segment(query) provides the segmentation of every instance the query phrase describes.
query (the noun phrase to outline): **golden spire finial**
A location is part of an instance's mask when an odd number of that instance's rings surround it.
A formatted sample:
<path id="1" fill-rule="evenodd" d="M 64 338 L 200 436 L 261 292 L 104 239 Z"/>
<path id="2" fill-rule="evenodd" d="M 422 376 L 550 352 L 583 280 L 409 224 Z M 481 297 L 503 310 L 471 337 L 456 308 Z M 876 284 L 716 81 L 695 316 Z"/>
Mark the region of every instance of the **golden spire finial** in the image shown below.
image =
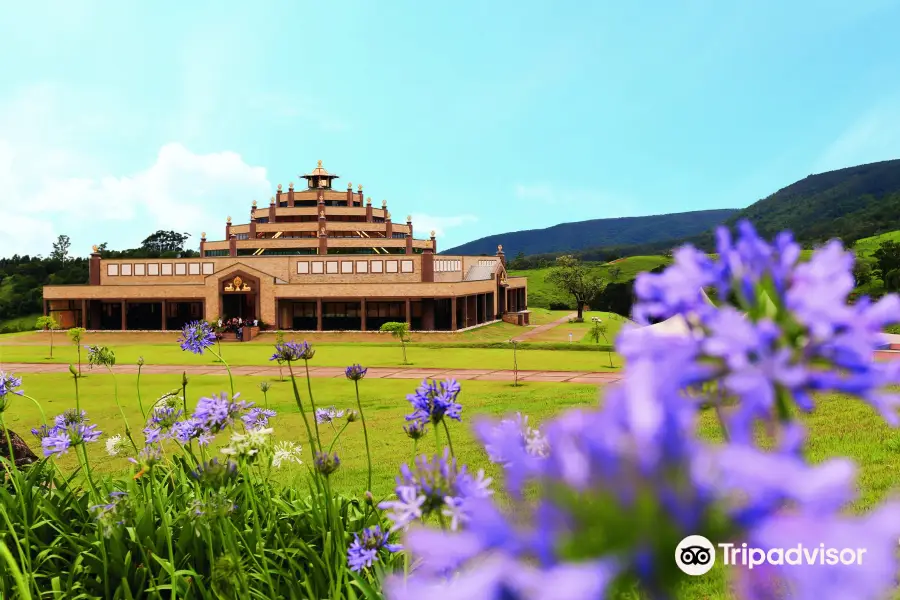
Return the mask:
<path id="1" fill-rule="evenodd" d="M 280 193 L 282 189 L 282 184 L 279 183 L 277 186 L 277 189 Z"/>
<path id="2" fill-rule="evenodd" d="M 360 183 L 358 186 L 358 191 L 362 193 L 363 187 Z"/>
<path id="3" fill-rule="evenodd" d="M 289 189 L 292 190 L 294 189 L 294 183 L 292 180 L 289 184 Z"/>
<path id="4" fill-rule="evenodd" d="M 92 248 L 94 253 L 98 253 L 99 251 L 99 247 L 97 245 L 93 245 Z"/>
<path id="5" fill-rule="evenodd" d="M 371 205 L 372 202 L 371 197 L 368 197 L 367 200 L 367 204 L 370 205 Z"/>
<path id="6" fill-rule="evenodd" d="M 352 188 L 352 184 L 353 186 L 352 182 L 348 182 L 348 188 L 346 189 L 351 190 Z"/>
<path id="7" fill-rule="evenodd" d="M 206 232 L 202 232 L 201 235 L 201 239 L 205 240 L 206 236 Z"/>
<path id="8" fill-rule="evenodd" d="M 498 248 L 498 253 L 502 253 L 503 249 L 503 247 L 502 245 L 498 245 L 497 250 Z"/>
<path id="9" fill-rule="evenodd" d="M 436 233 L 435 230 L 431 230 L 430 235 L 431 238 L 435 238 Z"/>
<path id="10" fill-rule="evenodd" d="M 322 160 L 318 160 L 317 162 L 317 166 L 318 168 L 322 168 L 323 164 L 323 162 Z"/>
<path id="11" fill-rule="evenodd" d="M 407 223 L 411 223 L 412 220 L 411 215 L 408 215 L 407 218 Z"/>
<path id="12" fill-rule="evenodd" d="M 232 219 L 231 216 L 228 216 L 227 219 L 227 223 L 231 223 Z"/>
<path id="13" fill-rule="evenodd" d="M 391 219 L 391 215 L 389 211 L 386 211 L 385 217 L 387 221 Z"/>
<path id="14" fill-rule="evenodd" d="M 325 212 L 324 210 L 320 210 L 319 213 L 319 217 L 323 219 L 325 218 Z"/>
<path id="15" fill-rule="evenodd" d="M 252 205 L 253 208 L 256 208 L 257 206 L 257 201 L 255 200 L 253 200 Z"/>
<path id="16" fill-rule="evenodd" d="M 387 204 L 387 202 L 388 201 L 384 200 L 382 202 L 382 208 L 386 208 Z"/>
<path id="17" fill-rule="evenodd" d="M 275 200 L 274 196 L 270 198 L 270 204 L 275 204 Z"/>

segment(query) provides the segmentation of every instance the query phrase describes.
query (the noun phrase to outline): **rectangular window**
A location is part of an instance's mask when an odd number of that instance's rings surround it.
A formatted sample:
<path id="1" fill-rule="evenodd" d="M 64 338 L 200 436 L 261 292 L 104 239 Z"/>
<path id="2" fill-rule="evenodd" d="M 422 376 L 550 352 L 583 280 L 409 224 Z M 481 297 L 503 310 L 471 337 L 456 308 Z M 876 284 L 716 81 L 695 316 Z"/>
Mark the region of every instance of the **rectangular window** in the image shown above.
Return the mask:
<path id="1" fill-rule="evenodd" d="M 119 268 L 118 264 L 108 264 L 107 267 L 107 275 L 110 276 L 118 276 L 119 274 Z"/>
<path id="2" fill-rule="evenodd" d="M 214 263 L 208 262 L 202 264 L 202 271 L 203 275 L 210 275 L 214 273 Z"/>
<path id="3" fill-rule="evenodd" d="M 121 275 L 124 276 L 131 276 L 132 274 L 132 265 L 130 264 L 122 264 L 121 267 Z"/>
<path id="4" fill-rule="evenodd" d="M 186 273 L 186 264 L 184 263 L 175 263 L 175 275 L 185 275 Z"/>
<path id="5" fill-rule="evenodd" d="M 359 273 L 367 273 L 368 271 L 368 262 L 366 261 L 356 261 L 356 272 Z"/>
<path id="6" fill-rule="evenodd" d="M 398 273 L 398 261 L 394 260 L 387 260 L 386 263 L 386 273 Z"/>
<path id="7" fill-rule="evenodd" d="M 371 273 L 383 273 L 383 261 L 379 260 L 372 260 L 371 263 Z"/>
<path id="8" fill-rule="evenodd" d="M 159 264 L 155 263 L 152 263 L 147 265 L 147 271 L 148 275 L 153 276 L 158 276 L 159 274 Z"/>
<path id="9" fill-rule="evenodd" d="M 297 263 L 297 273 L 300 274 L 308 274 L 309 272 L 309 262 L 303 261 Z"/>
<path id="10" fill-rule="evenodd" d="M 317 262 L 312 262 L 312 273 L 315 274 L 323 274 L 324 272 L 324 263 L 320 261 L 315 261 Z"/>
<path id="11" fill-rule="evenodd" d="M 162 263 L 161 266 L 161 275 L 166 276 L 171 276 L 173 273 L 173 268 L 171 263 Z"/>
<path id="12" fill-rule="evenodd" d="M 187 272 L 191 275 L 199 275 L 200 273 L 200 266 L 202 266 L 198 263 L 189 263 L 188 265 L 189 271 Z"/>
<path id="13" fill-rule="evenodd" d="M 341 261 L 341 274 L 353 274 L 353 261 Z"/>
<path id="14" fill-rule="evenodd" d="M 146 265 L 142 263 L 138 263 L 134 264 L 134 275 L 137 276 L 144 276 L 146 273 Z"/>
<path id="15" fill-rule="evenodd" d="M 402 260 L 401 263 L 401 272 L 406 273 L 413 273 L 413 260 Z"/>
<path id="16" fill-rule="evenodd" d="M 334 274 L 338 273 L 338 265 L 337 261 L 328 261 L 326 264 L 326 274 Z"/>

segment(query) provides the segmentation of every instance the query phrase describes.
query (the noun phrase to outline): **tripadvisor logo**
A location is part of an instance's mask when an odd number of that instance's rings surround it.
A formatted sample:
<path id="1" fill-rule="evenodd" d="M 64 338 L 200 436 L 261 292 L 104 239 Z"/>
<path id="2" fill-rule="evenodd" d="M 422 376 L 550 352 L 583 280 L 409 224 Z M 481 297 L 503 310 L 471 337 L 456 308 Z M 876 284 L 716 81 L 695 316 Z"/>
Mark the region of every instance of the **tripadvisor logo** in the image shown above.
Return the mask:
<path id="1" fill-rule="evenodd" d="M 715 549 L 713 545 L 707 538 L 697 535 L 692 535 L 683 539 L 676 548 L 675 553 L 675 558 L 677 566 L 685 573 L 692 576 L 697 576 L 702 575 L 711 570 L 715 563 Z"/>

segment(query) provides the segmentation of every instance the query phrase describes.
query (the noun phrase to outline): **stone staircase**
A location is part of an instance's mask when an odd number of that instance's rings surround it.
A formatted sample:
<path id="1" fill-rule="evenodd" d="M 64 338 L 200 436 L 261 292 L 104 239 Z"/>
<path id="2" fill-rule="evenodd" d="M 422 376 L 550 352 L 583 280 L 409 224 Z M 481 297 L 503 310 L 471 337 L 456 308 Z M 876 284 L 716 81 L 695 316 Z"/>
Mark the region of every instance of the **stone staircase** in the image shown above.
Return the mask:
<path id="1" fill-rule="evenodd" d="M 240 340 L 234 332 L 226 332 L 221 340 L 222 343 L 239 342 L 247 342 L 258 336 L 259 332 L 259 327 L 245 326 L 243 329 L 243 336 Z"/>

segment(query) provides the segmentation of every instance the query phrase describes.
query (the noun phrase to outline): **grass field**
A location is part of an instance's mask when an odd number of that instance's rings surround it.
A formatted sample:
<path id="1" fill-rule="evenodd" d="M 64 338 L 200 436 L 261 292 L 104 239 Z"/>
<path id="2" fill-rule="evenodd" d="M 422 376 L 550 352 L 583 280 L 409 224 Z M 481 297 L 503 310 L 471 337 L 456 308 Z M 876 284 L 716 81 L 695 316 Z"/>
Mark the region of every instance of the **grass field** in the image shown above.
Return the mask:
<path id="1" fill-rule="evenodd" d="M 528 338 L 528 342 L 568 342 L 570 332 L 572 336 L 572 342 L 582 344 L 595 344 L 588 337 L 589 332 L 593 326 L 592 317 L 599 317 L 607 327 L 606 336 L 612 345 L 621 328 L 629 320 L 614 314 L 600 311 L 586 311 L 583 316 L 584 321 L 580 323 L 575 322 L 563 324 Z M 601 337 L 601 344 L 604 343 Z"/>
<path id="2" fill-rule="evenodd" d="M 0 321 L 0 332 L 5 333 L 9 333 L 31 331 L 35 329 L 35 323 L 40 314 L 33 314 Z"/>
<path id="3" fill-rule="evenodd" d="M 816 411 L 802 419 L 810 432 L 807 454 L 814 463 L 836 456 L 848 456 L 859 465 L 859 498 L 850 508 L 860 512 L 883 500 L 895 487 L 900 460 L 900 438 L 867 405 L 838 396 L 820 397 Z M 499 477 L 499 470 L 489 463 L 468 429 L 477 415 L 501 415 L 521 410 L 536 424 L 569 407 L 589 407 L 597 404 L 600 393 L 592 386 L 549 384 L 530 384 L 517 388 L 503 382 L 463 382 L 462 395 L 464 422 L 450 425 L 455 454 L 472 469 L 484 468 L 489 475 Z M 410 411 L 404 395 L 413 391 L 416 381 L 362 380 L 361 394 L 369 428 L 374 463 L 373 492 L 379 498 L 391 493 L 399 463 L 408 461 L 413 455 L 412 442 L 402 433 L 403 416 Z M 80 380 L 81 405 L 104 432 L 102 440 L 89 446 L 92 466 L 100 473 L 131 472 L 126 459 L 106 456 L 104 442 L 107 436 L 125 430 L 114 402 L 113 379 L 107 375 L 91 375 Z M 365 455 L 360 422 L 349 426 L 335 448 L 343 462 L 334 479 L 337 488 L 347 492 L 361 492 L 365 479 Z M 60 375 L 27 376 L 23 386 L 28 394 L 40 399 L 49 417 L 75 405 L 71 377 Z M 305 432 L 288 383 L 273 381 L 268 404 L 280 413 L 273 422 L 277 438 L 301 442 L 308 451 Z M 318 406 L 355 407 L 353 384 L 345 380 L 317 379 L 311 383 Z M 709 574 L 686 582 L 683 597 L 711 599 L 728 598 L 725 569 L 718 564 Z M 11 428 L 23 434 L 40 421 L 38 410 L 26 399 L 16 398 L 6 415 Z M 142 423 L 137 403 L 134 376 L 117 377 L 119 396 L 132 429 L 139 432 Z M 144 376 L 141 381 L 145 408 L 156 397 L 180 385 L 177 376 Z M 198 397 L 221 391 L 228 386 L 226 377 L 192 377 L 188 387 L 189 406 L 195 404 Z M 262 395 L 258 389 L 259 378 L 238 377 L 234 383 L 244 398 L 262 403 Z M 716 440 L 721 437 L 712 411 L 702 412 L 698 428 L 703 437 Z M 303 467 L 279 472 L 279 481 L 286 485 L 303 485 Z M 431 434 L 420 442 L 419 451 L 430 452 L 435 445 Z M 66 473 L 76 464 L 73 454 L 59 460 Z M 329 441 L 333 433 L 329 426 L 320 426 L 324 440 Z M 303 399 L 307 401 L 305 381 L 299 381 Z"/>
<path id="4" fill-rule="evenodd" d="M 878 235 L 860 239 L 854 243 L 853 248 L 856 252 L 858 256 L 871 256 L 880 245 L 886 241 L 900 242 L 900 230 L 893 231 Z"/>

